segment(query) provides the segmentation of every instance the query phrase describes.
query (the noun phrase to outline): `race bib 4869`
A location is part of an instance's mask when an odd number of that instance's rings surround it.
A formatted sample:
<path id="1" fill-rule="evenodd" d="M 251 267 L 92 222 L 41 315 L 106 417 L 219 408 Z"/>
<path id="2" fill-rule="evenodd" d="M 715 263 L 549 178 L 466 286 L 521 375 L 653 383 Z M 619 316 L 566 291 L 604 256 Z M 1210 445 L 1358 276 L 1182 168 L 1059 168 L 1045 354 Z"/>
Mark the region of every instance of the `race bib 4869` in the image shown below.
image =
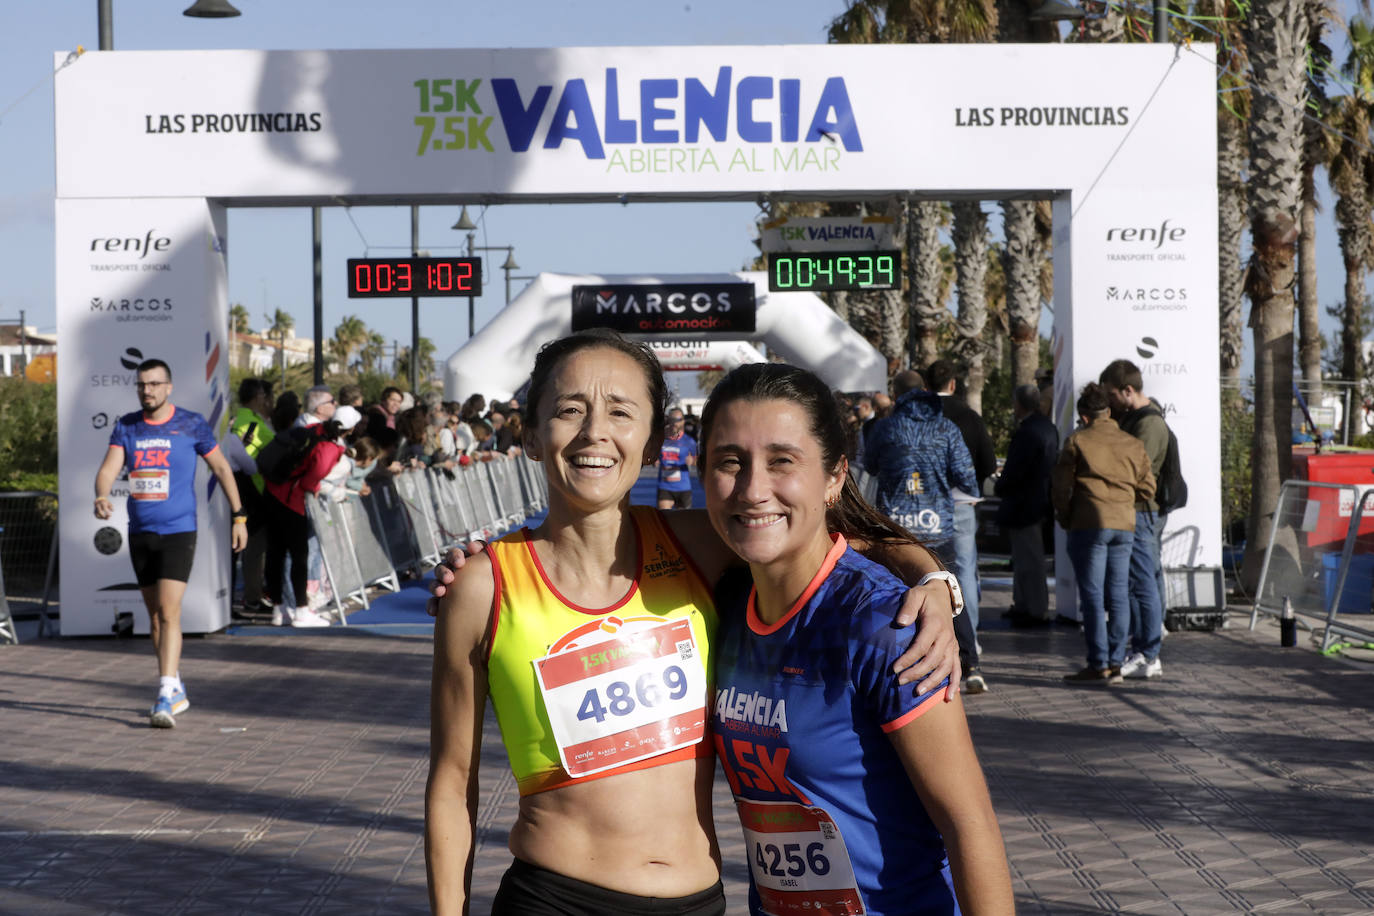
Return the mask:
<path id="1" fill-rule="evenodd" d="M 629 621 L 603 641 L 578 646 L 534 660 L 536 675 L 562 763 L 569 776 L 580 777 L 661 754 L 702 741 L 705 731 L 707 684 L 705 668 L 688 619 L 634 626 L 638 621 Z"/>

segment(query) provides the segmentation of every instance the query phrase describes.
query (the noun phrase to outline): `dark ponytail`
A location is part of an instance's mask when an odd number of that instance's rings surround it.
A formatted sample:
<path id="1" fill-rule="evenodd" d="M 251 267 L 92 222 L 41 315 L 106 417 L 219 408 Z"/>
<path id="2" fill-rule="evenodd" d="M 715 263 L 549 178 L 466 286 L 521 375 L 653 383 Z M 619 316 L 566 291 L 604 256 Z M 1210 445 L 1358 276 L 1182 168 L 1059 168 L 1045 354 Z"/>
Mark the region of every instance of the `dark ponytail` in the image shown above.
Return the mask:
<path id="1" fill-rule="evenodd" d="M 735 401 L 785 400 L 800 406 L 810 419 L 810 432 L 818 442 L 825 467 L 838 471 L 845 458 L 845 426 L 834 397 L 825 384 L 814 374 L 798 367 L 779 363 L 755 363 L 741 366 L 728 373 L 716 386 L 706 402 L 701 419 L 701 454 L 707 456 L 714 419 L 721 408 Z M 877 511 L 865 501 L 853 479 L 846 472 L 839 500 L 827 510 L 827 528 L 850 539 L 860 539 L 873 543 L 921 543 L 915 535 Z"/>

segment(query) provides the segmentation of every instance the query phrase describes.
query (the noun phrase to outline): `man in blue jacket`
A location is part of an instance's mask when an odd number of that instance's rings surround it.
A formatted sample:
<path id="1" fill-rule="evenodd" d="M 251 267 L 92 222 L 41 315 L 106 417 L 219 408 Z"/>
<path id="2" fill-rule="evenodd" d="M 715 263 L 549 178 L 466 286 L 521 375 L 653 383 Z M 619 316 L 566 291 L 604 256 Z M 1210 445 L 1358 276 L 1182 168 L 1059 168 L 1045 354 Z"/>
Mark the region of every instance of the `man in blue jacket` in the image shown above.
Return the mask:
<path id="1" fill-rule="evenodd" d="M 1017 424 L 1009 445 L 1007 457 L 996 485 L 996 494 L 1001 498 L 996 521 L 1007 534 L 1012 554 L 1013 578 L 1013 607 L 1008 616 L 1014 627 L 1029 628 L 1049 626 L 1052 622 L 1049 609 L 1043 525 L 1051 513 L 1050 478 L 1057 459 L 1059 443 L 1056 426 L 1040 410 L 1040 394 L 1036 385 L 1021 385 L 1013 391 L 1013 411 Z"/>
<path id="2" fill-rule="evenodd" d="M 864 454 L 865 470 L 877 476 L 876 508 L 916 535 L 949 568 L 954 566 L 954 487 L 971 494 L 979 491 L 973 460 L 958 427 L 943 415 L 938 395 L 925 389 L 920 373 L 910 370 L 898 374 L 893 381 L 895 402 L 891 414 L 877 423 Z M 986 682 L 978 666 L 978 651 L 973 628 L 967 613 L 955 617 L 955 630 L 965 674 L 965 690 L 970 693 L 986 692 Z"/>

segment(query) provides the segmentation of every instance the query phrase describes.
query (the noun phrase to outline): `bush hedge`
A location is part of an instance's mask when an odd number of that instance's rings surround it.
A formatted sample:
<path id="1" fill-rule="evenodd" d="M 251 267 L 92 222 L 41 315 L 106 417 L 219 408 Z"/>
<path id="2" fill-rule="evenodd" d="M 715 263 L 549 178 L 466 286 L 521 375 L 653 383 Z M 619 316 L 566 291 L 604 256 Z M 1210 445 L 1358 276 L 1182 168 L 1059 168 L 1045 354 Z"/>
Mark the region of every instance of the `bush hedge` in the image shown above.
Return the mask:
<path id="1" fill-rule="evenodd" d="M 17 378 L 0 378 L 0 490 L 10 491 L 31 489 L 57 491 L 57 401 L 55 384 L 33 382 Z"/>

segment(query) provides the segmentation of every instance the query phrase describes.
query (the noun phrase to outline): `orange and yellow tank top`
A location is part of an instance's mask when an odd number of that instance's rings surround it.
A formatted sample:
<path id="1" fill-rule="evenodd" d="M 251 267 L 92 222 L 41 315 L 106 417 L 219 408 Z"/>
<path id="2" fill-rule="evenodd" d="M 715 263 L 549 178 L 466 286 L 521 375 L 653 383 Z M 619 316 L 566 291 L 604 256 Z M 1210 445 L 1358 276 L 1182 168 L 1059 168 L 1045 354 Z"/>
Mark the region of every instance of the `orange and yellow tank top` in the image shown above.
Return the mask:
<path id="1" fill-rule="evenodd" d="M 632 506 L 629 516 L 637 534 L 638 574 L 625 596 L 611 607 L 593 609 L 577 606 L 562 596 L 546 575 L 525 528 L 488 546 L 495 579 L 494 615 L 488 640 L 488 686 L 510 762 L 522 796 L 588 780 L 711 754 L 711 742 L 703 740 L 709 717 L 710 645 L 718 625 L 711 589 L 667 527 L 658 509 Z"/>

